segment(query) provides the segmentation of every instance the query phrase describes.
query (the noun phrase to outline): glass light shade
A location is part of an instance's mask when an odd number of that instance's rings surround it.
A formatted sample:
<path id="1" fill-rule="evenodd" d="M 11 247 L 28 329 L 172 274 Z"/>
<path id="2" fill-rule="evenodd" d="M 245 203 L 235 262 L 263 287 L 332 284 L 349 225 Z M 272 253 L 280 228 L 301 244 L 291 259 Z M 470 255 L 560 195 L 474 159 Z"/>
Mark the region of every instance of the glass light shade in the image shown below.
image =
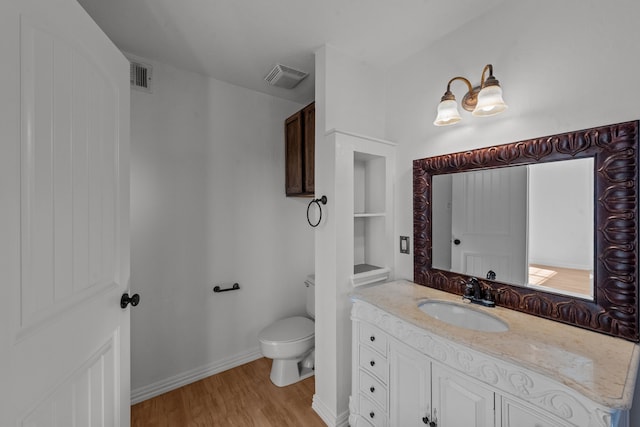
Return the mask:
<path id="1" fill-rule="evenodd" d="M 492 85 L 484 88 L 479 92 L 476 106 L 472 113 L 475 116 L 492 116 L 502 112 L 508 108 L 502 97 L 502 90 L 499 85 Z"/>
<path id="2" fill-rule="evenodd" d="M 457 104 L 455 100 L 445 100 L 440 102 L 437 109 L 437 116 L 434 122 L 434 125 L 439 126 L 444 126 L 453 124 L 459 122 L 461 119 L 458 109 Z"/>

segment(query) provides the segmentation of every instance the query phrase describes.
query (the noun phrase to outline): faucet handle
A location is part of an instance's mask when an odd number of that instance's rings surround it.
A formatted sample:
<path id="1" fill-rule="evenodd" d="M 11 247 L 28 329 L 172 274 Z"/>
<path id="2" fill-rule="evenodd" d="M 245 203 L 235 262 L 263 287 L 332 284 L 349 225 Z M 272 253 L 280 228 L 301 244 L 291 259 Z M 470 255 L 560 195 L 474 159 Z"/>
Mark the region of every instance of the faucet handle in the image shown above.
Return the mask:
<path id="1" fill-rule="evenodd" d="M 488 301 L 494 302 L 495 300 L 492 290 L 489 286 L 485 289 L 484 298 L 487 302 Z"/>
<path id="2" fill-rule="evenodd" d="M 482 285 L 476 277 L 471 277 L 469 281 L 469 285 L 472 287 L 473 291 L 473 296 L 475 299 L 479 299 L 483 298 L 483 294 Z"/>
<path id="3" fill-rule="evenodd" d="M 473 296 L 474 292 L 474 288 L 472 284 L 470 283 L 466 283 L 465 286 L 464 292 L 464 296 L 469 296 L 467 297 Z"/>

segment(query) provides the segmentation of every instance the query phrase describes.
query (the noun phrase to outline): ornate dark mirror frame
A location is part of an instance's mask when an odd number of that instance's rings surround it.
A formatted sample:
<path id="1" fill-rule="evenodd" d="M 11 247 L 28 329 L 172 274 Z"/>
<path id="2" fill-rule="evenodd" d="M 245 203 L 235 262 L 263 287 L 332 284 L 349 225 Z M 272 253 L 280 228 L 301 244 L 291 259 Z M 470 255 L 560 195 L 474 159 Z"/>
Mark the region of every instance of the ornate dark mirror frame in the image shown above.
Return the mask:
<path id="1" fill-rule="evenodd" d="M 638 307 L 638 132 L 639 120 L 468 151 L 415 160 L 413 164 L 414 260 L 414 281 L 418 284 L 461 295 L 470 276 L 432 268 L 432 222 L 431 215 L 433 175 L 466 171 L 593 157 L 594 161 L 594 301 L 481 279 L 482 283 L 495 291 L 498 305 L 523 312 L 637 342 L 640 341 Z"/>

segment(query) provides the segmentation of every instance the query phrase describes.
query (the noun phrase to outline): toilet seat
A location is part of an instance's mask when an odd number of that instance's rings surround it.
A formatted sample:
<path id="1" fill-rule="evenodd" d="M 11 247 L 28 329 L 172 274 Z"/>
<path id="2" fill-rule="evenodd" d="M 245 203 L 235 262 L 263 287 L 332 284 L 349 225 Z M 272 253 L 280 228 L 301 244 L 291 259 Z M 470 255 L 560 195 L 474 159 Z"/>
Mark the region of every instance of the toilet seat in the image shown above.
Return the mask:
<path id="1" fill-rule="evenodd" d="M 313 336 L 315 332 L 315 326 L 313 320 L 300 316 L 296 316 L 279 320 L 264 328 L 258 335 L 258 340 L 266 344 L 285 343 L 299 341 L 307 339 Z"/>

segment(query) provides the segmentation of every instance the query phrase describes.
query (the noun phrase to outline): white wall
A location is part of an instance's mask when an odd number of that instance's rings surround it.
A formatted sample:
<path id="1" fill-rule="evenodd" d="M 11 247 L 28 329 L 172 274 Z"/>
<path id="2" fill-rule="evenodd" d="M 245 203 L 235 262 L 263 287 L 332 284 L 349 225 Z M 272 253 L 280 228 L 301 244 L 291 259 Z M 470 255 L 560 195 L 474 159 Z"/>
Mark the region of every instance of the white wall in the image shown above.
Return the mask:
<path id="1" fill-rule="evenodd" d="M 323 126 L 319 128 L 323 136 L 325 132 L 334 129 L 381 138 L 384 134 L 385 130 L 384 73 L 352 58 L 346 54 L 330 46 L 325 46 L 322 50 L 325 86 L 324 103 L 325 119 Z"/>
<path id="2" fill-rule="evenodd" d="M 412 235 L 412 160 L 425 157 L 636 119 L 640 118 L 640 108 L 634 83 L 640 74 L 640 58 L 637 53 L 640 36 L 640 2 L 629 0 L 611 2 L 575 0 L 544 0 L 533 2 L 505 2 L 498 8 L 390 69 L 387 81 L 387 95 L 386 138 L 398 142 L 396 232 L 401 235 Z M 436 127 L 432 125 L 438 103 L 450 78 L 460 75 L 467 76 L 474 83 L 479 83 L 482 66 L 493 63 L 495 76 L 502 84 L 505 99 L 510 107 L 506 113 L 492 118 L 475 118 L 463 111 L 463 121 L 452 127 Z M 413 277 L 411 258 L 396 256 L 396 273 L 398 277 Z M 457 99 L 461 99 L 465 91 L 463 84 L 454 83 L 452 88 Z M 640 425 L 639 418 L 632 419 L 632 425 Z M 637 401 L 634 409 L 639 411 L 640 405 Z"/>
<path id="3" fill-rule="evenodd" d="M 132 91 L 132 157 L 131 168 L 132 290 L 141 294 L 141 304 L 132 311 L 132 386 L 134 399 L 156 394 L 183 382 L 259 356 L 257 332 L 276 318 L 305 313 L 305 276 L 314 270 L 314 238 L 305 218 L 307 199 L 286 198 L 284 194 L 284 119 L 303 106 L 298 104 L 234 86 L 155 62 L 153 94 Z M 242 286 L 239 291 L 216 294 L 211 291 L 214 285 L 229 286 L 236 281 Z"/>

